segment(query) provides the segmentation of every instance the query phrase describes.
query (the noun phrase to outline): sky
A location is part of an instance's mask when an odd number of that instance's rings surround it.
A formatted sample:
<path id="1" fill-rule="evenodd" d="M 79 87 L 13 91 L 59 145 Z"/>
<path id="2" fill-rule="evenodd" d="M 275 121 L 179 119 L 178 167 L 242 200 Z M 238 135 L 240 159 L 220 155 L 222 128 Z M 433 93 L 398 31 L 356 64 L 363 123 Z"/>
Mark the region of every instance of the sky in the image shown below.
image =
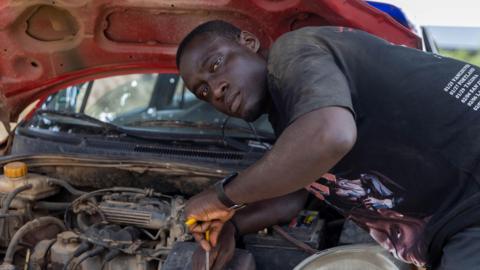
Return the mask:
<path id="1" fill-rule="evenodd" d="M 449 26 L 459 26 L 480 27 L 480 0 L 377 0 L 375 1 L 390 3 L 400 7 L 406 13 L 408 18 L 414 23 L 418 25 Z"/>

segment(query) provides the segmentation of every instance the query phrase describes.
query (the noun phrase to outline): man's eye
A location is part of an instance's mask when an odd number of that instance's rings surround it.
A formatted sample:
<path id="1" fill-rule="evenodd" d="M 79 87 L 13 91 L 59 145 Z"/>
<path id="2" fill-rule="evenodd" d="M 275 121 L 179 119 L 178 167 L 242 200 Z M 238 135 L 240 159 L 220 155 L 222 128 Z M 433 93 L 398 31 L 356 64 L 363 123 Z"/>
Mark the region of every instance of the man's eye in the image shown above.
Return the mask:
<path id="1" fill-rule="evenodd" d="M 216 61 L 212 64 L 210 70 L 211 68 L 211 72 L 216 72 L 220 65 L 223 61 L 224 57 L 223 56 L 219 56 L 221 57 L 218 57 Z"/>
<path id="2" fill-rule="evenodd" d="M 207 97 L 208 93 L 208 87 L 205 86 L 201 87 L 201 88 L 199 92 L 199 95 L 202 97 Z"/>

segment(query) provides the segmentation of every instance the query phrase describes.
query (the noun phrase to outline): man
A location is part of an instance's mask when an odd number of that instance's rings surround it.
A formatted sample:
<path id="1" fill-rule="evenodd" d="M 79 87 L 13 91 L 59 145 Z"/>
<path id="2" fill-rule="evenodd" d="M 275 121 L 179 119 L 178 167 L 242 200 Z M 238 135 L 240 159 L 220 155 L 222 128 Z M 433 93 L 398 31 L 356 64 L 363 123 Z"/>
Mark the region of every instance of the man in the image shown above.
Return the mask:
<path id="1" fill-rule="evenodd" d="M 477 67 L 451 59 L 392 44 L 361 31 L 342 27 L 308 27 L 285 34 L 277 40 L 269 50 L 262 48 L 257 36 L 221 21 L 212 21 L 197 27 L 181 42 L 177 55 L 177 66 L 188 88 L 198 97 L 226 114 L 252 121 L 267 112 L 278 138 L 274 147 L 257 163 L 224 182 L 191 198 L 187 203 L 186 215 L 202 222 L 189 227 L 205 250 L 212 249 L 213 263 L 228 261 L 232 244 L 235 230 L 241 234 L 288 219 L 300 209 L 305 199 L 304 186 L 370 231 L 376 231 L 375 219 L 390 217 L 393 225 L 402 215 L 428 224 L 416 227 L 414 240 L 411 233 L 405 241 L 398 233 L 399 240 L 389 241 L 416 251 L 414 256 L 400 256 L 409 262 L 441 269 L 475 269 L 480 263 L 480 257 L 470 255 L 480 251 L 480 192 L 480 140 L 480 71 Z M 350 183 L 371 190 L 354 200 L 348 198 L 335 200 L 339 202 L 356 202 L 359 206 L 347 209 L 348 203 L 340 207 L 328 199 L 329 185 L 314 182 L 328 172 L 346 179 L 356 179 L 373 171 L 381 173 L 382 184 L 371 180 Z M 377 212 L 368 219 L 355 217 L 350 210 Z M 205 230 L 211 230 L 211 241 L 206 241 L 203 237 Z M 248 205 L 245 209 L 237 211 L 231 206 Z"/>

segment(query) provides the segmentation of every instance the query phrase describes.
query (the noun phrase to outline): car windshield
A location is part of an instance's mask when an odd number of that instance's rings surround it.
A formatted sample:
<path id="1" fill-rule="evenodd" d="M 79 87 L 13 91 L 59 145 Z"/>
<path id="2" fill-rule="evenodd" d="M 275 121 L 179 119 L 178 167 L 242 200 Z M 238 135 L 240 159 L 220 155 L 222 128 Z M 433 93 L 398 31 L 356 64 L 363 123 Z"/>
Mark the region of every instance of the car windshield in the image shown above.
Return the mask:
<path id="1" fill-rule="evenodd" d="M 215 110 L 211 105 L 196 98 L 185 86 L 178 74 L 130 74 L 132 75 L 114 76 L 74 85 L 47 97 L 40 106 L 29 125 L 30 128 L 47 130 L 56 132 L 81 133 L 90 133 L 100 127 L 118 127 L 122 130 L 130 130 L 180 134 L 237 136 L 273 138 L 272 128 L 266 117 L 262 117 L 252 124 L 236 118 L 230 118 L 226 115 Z"/>

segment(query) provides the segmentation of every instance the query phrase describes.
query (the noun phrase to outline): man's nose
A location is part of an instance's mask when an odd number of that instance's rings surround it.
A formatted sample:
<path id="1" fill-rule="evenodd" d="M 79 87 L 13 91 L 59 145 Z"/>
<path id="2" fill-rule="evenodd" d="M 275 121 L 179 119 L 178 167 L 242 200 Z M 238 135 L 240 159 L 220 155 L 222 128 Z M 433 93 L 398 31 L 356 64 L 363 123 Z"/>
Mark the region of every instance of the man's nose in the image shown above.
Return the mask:
<path id="1" fill-rule="evenodd" d="M 226 88 L 227 90 L 228 84 L 225 82 L 221 82 L 223 83 L 218 83 L 213 90 L 213 95 L 215 99 L 223 99 L 225 94 Z"/>

